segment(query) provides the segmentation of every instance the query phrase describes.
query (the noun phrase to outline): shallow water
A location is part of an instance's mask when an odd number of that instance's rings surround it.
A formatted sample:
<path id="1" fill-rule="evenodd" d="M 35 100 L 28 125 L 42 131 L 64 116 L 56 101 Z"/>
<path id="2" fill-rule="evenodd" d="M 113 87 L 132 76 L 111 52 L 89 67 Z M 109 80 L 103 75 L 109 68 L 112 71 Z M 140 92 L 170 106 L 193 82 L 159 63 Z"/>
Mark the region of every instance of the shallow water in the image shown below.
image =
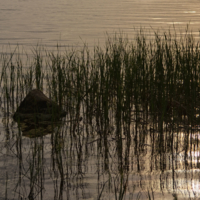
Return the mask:
<path id="1" fill-rule="evenodd" d="M 2 118 L 1 132 L 0 137 L 0 199 L 52 199 L 151 199 L 173 199 L 176 197 L 179 199 L 197 198 L 200 196 L 199 187 L 199 180 L 200 176 L 199 165 L 199 159 L 200 151 L 198 143 L 199 135 L 199 128 L 195 127 L 194 129 L 174 126 L 172 127 L 164 127 L 164 134 L 166 138 L 163 141 L 163 150 L 159 150 L 159 139 L 161 132 L 156 129 L 157 123 L 151 123 L 151 116 L 147 124 L 132 122 L 130 131 L 131 135 L 129 138 L 124 132 L 121 141 L 117 139 L 117 130 L 114 122 L 109 129 L 102 129 L 94 122 L 90 125 L 82 112 L 83 120 L 77 123 L 72 123 L 68 115 L 64 120 L 62 125 L 50 128 L 49 134 L 45 133 L 43 137 L 30 138 L 29 130 L 17 125 L 17 123 L 13 121 L 11 116 Z M 175 139 L 168 143 L 172 134 Z M 106 136 L 100 137 L 105 130 Z M 32 127 L 33 132 L 39 130 Z M 190 139 L 185 143 L 186 137 Z M 77 127 L 73 130 L 74 124 Z M 121 142 L 121 149 L 118 142 Z M 122 126 L 125 132 L 125 126 Z"/>
<path id="2" fill-rule="evenodd" d="M 42 138 L 36 138 L 30 139 L 17 134 L 9 135 L 1 134 L 1 158 L 0 199 L 8 198 L 9 199 L 26 199 L 31 193 L 34 199 L 99 199 L 115 199 L 115 194 L 120 200 L 120 190 L 125 192 L 122 199 L 148 199 L 148 194 L 156 199 L 173 199 L 173 194 L 177 195 L 179 199 L 188 199 L 188 197 L 199 197 L 199 173 L 197 155 L 192 155 L 191 161 L 193 162 L 193 167 L 188 166 L 188 170 L 186 170 L 184 152 L 174 155 L 170 153 L 165 153 L 162 155 L 151 154 L 152 146 L 150 140 L 148 145 L 142 152 L 134 153 L 134 144 L 132 147 L 124 148 L 124 154 L 121 161 L 116 149 L 116 141 L 112 135 L 108 139 L 109 149 L 100 148 L 99 138 L 88 138 L 81 136 L 73 140 L 69 135 L 65 125 L 66 130 L 61 130 L 61 133 L 65 133 L 65 137 L 61 143 L 56 147 L 51 140 L 52 135 L 48 135 Z M 17 133 L 16 127 L 9 128 L 13 133 Z M 120 174 L 121 169 L 120 162 L 123 166 L 123 174 Z M 106 151 L 110 152 L 107 161 L 106 157 Z M 125 155 L 129 160 L 125 161 Z M 63 146 L 59 150 L 59 146 Z"/>
<path id="3" fill-rule="evenodd" d="M 6 112 L 6 103 L 1 98 L 0 149 L 0 199 L 41 199 L 137 199 L 174 199 L 177 195 L 178 199 L 200 198 L 199 189 L 200 185 L 199 160 L 200 155 L 198 143 L 199 139 L 199 129 L 192 130 L 189 126 L 184 129 L 165 127 L 164 133 L 168 136 L 174 135 L 173 145 L 168 144 L 169 138 L 165 138 L 164 151 L 160 152 L 155 142 L 160 133 L 157 129 L 152 132 L 152 127 L 157 126 L 150 123 L 148 125 L 132 123 L 131 138 L 122 137 L 123 148 L 119 149 L 119 144 L 116 138 L 116 131 L 115 122 L 109 131 L 105 130 L 107 135 L 103 138 L 98 137 L 103 130 L 98 130 L 97 126 L 89 124 L 82 112 L 83 120 L 77 124 L 74 137 L 73 123 L 64 123 L 63 126 L 54 128 L 51 133 L 38 138 L 28 138 L 28 134 L 18 129 L 17 123 L 12 120 L 13 111 Z M 0 23 L 0 37 L 1 51 L 9 51 L 8 42 L 12 50 L 18 44 L 22 44 L 26 50 L 40 42 L 50 48 L 54 48 L 58 42 L 64 46 L 82 46 L 85 41 L 91 47 L 99 42 L 101 46 L 105 41 L 105 32 L 112 34 L 119 29 L 128 34 L 133 39 L 135 31 L 141 27 L 166 30 L 175 24 L 177 29 L 185 30 L 186 26 L 189 22 L 194 34 L 198 37 L 200 7 L 198 1 L 157 1 L 153 0 L 129 1 L 111 0 L 95 2 L 90 0 L 80 1 L 60 1 L 45 0 L 25 1 L 5 1 L 1 2 Z M 187 136 L 192 141 L 186 151 L 184 140 Z M 137 135 L 138 144 L 134 143 Z M 139 137 L 145 133 L 145 138 Z M 69 121 L 69 115 L 65 120 Z"/>

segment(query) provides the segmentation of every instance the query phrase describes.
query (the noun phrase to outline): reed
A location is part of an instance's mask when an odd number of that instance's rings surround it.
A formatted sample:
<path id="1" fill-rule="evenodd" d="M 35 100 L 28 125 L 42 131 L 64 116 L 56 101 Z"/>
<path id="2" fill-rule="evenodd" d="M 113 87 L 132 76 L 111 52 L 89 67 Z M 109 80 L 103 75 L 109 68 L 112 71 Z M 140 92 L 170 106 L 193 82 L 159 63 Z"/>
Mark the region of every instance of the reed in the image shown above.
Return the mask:
<path id="1" fill-rule="evenodd" d="M 112 158 L 117 157 L 117 170 L 121 177 L 114 184 L 116 199 L 123 199 L 126 193 L 127 183 L 128 178 L 123 179 L 123 174 L 129 174 L 131 147 L 134 146 L 134 156 L 138 160 L 137 171 L 141 172 L 140 157 L 141 153 L 145 154 L 147 139 L 150 140 L 152 155 L 156 155 L 151 164 L 151 168 L 159 168 L 163 172 L 166 168 L 166 152 L 178 152 L 184 145 L 185 157 L 188 150 L 193 149 L 194 143 L 190 135 L 198 133 L 192 128 L 200 122 L 198 115 L 200 106 L 200 82 L 200 55 L 199 42 L 195 40 L 192 34 L 188 32 L 180 38 L 166 31 L 162 34 L 155 32 L 154 37 L 149 39 L 142 29 L 136 36 L 134 40 L 130 40 L 122 33 L 116 34 L 112 37 L 108 36 L 104 48 L 96 45 L 93 52 L 85 45 L 81 50 L 69 49 L 62 53 L 58 46 L 56 51 L 51 52 L 39 45 L 33 51 L 33 58 L 26 55 L 25 60 L 17 53 L 17 49 L 9 54 L 2 53 L 0 57 L 1 70 L 0 75 L 1 105 L 4 109 L 4 116 L 9 121 L 12 114 L 30 89 L 35 88 L 42 90 L 52 98 L 62 109 L 67 111 L 67 115 L 55 132 L 53 125 L 51 139 L 54 171 L 58 170 L 61 177 L 62 189 L 64 182 L 64 162 L 72 171 L 72 166 L 63 159 L 66 155 L 64 150 L 76 148 L 78 158 L 76 175 L 81 178 L 84 174 L 81 167 L 83 151 L 88 151 L 88 144 L 96 143 L 98 152 L 103 163 L 103 171 L 110 176 Z M 38 141 L 33 144 L 33 149 L 31 154 L 34 166 L 30 164 L 31 191 L 30 196 L 34 193 L 36 182 L 43 188 L 43 181 L 35 178 L 36 176 L 44 177 L 42 159 L 44 150 L 37 145 L 42 141 Z M 179 126 L 185 127 L 183 144 L 179 143 L 182 131 Z M 94 138 L 98 138 L 84 145 L 84 138 Z M 99 199 L 103 195 L 105 183 L 99 195 Z M 155 198 L 148 191 L 147 195 L 149 199 Z M 69 133 L 71 143 L 65 143 Z M 111 142 L 114 147 L 114 154 L 111 150 Z M 34 167 L 42 169 L 35 172 Z M 196 143 L 198 148 L 198 139 L 194 139 Z M 66 131 L 62 126 L 68 127 Z M 188 163 L 184 163 L 187 168 Z"/>

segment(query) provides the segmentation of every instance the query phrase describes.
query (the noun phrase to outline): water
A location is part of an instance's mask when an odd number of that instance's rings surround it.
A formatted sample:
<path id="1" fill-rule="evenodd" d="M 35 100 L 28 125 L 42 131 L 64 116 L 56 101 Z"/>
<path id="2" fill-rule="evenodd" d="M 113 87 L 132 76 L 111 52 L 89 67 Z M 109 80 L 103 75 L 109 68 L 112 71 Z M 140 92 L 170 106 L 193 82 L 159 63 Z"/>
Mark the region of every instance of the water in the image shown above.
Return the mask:
<path id="1" fill-rule="evenodd" d="M 99 137 L 97 128 L 90 126 L 86 132 L 86 118 L 77 125 L 76 138 L 71 137 L 71 123 L 65 123 L 62 127 L 54 129 L 53 133 L 46 135 L 42 138 L 29 138 L 25 132 L 21 135 L 16 123 L 10 118 L 5 118 L 5 107 L 1 103 L 0 144 L 0 200 L 4 200 L 6 196 L 10 199 L 62 199 L 107 199 L 120 199 L 120 195 L 127 199 L 149 199 L 148 197 L 159 199 L 174 199 L 177 195 L 179 199 L 197 198 L 200 196 L 199 189 L 200 185 L 199 180 L 200 176 L 199 169 L 199 152 L 198 145 L 193 145 L 188 151 L 184 151 L 184 139 L 186 134 L 198 141 L 199 135 L 199 128 L 184 130 L 177 128 L 165 127 L 165 133 L 170 136 L 173 131 L 181 140 L 174 139 L 174 144 L 173 148 L 167 144 L 167 138 L 165 143 L 166 152 L 160 155 L 157 147 L 152 138 L 158 136 L 160 132 L 156 129 L 152 134 L 152 126 L 143 124 L 132 127 L 132 136 L 138 131 L 138 137 L 146 131 L 149 137 L 139 138 L 138 148 L 135 149 L 134 139 L 132 137 L 130 144 L 124 138 L 122 152 L 118 151 L 118 145 L 115 134 L 116 126 L 111 127 L 111 134 L 102 141 Z M 188 22 L 194 34 L 198 38 L 200 7 L 198 1 L 168 1 L 142 0 L 134 1 L 110 0 L 94 1 L 88 0 L 82 1 L 40 0 L 30 1 L 26 0 L 22 1 L 1 0 L 0 25 L 0 37 L 1 51 L 12 49 L 18 44 L 23 45 L 26 50 L 34 46 L 39 42 L 52 49 L 59 43 L 64 46 L 71 46 L 80 47 L 85 41 L 91 48 L 95 44 L 103 45 L 105 41 L 105 32 L 111 34 L 120 30 L 128 34 L 129 38 L 134 38 L 134 33 L 142 27 L 152 30 L 167 30 L 175 24 L 177 29 L 184 31 Z M 175 148 L 178 142 L 180 147 Z M 124 197 L 122 191 L 126 191 Z"/>
<path id="2" fill-rule="evenodd" d="M 190 24 L 190 27 L 196 35 L 198 35 L 199 25 L 200 6 L 198 0 L 171 0 L 167 1 L 155 0 L 102 0 L 98 1 L 86 0 L 75 1 L 71 0 L 66 1 L 64 0 L 55 1 L 51 0 L 45 0 L 41 1 L 37 0 L 31 1 L 27 0 L 5 1 L 1 0 L 0 25 L 0 46 L 9 44 L 14 46 L 17 44 L 24 45 L 27 50 L 38 43 L 41 43 L 51 48 L 57 45 L 57 43 L 68 46 L 81 46 L 85 43 L 92 47 L 96 44 L 104 45 L 105 39 L 105 33 L 113 34 L 115 32 L 120 30 L 128 34 L 130 38 L 134 38 L 134 33 L 142 27 L 155 30 L 159 29 L 163 30 L 167 30 L 175 24 L 177 29 L 185 30 L 187 24 Z"/>

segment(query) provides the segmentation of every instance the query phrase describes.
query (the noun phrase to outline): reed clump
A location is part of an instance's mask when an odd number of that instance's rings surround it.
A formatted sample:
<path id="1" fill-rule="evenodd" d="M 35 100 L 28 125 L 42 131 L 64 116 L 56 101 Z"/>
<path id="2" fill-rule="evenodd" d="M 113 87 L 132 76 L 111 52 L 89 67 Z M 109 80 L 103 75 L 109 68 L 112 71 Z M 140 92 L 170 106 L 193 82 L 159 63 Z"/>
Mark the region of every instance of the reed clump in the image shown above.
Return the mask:
<path id="1" fill-rule="evenodd" d="M 155 32 L 154 37 L 148 38 L 142 30 L 136 35 L 134 40 L 130 40 L 123 34 L 119 33 L 107 38 L 104 47 L 96 46 L 92 52 L 86 45 L 81 49 L 68 49 L 62 52 L 58 46 L 56 51 L 50 51 L 40 46 L 35 47 L 32 55 L 22 54 L 17 53 L 19 47 L 9 54 L 2 53 L 0 57 L 0 74 L 1 108 L 3 112 L 6 130 L 8 130 L 12 116 L 21 102 L 29 91 L 35 88 L 41 90 L 64 110 L 68 113 L 65 118 L 54 126 L 53 122 L 44 126 L 37 131 L 33 128 L 39 128 L 38 124 L 32 123 L 31 137 L 35 137 L 36 133 L 42 137 L 51 132 L 51 138 L 53 171 L 58 170 L 62 188 L 70 179 L 65 178 L 69 174 L 64 172 L 65 167 L 69 166 L 69 171 L 74 172 L 71 178 L 73 183 L 75 178 L 80 179 L 84 176 L 83 164 L 86 170 L 87 160 L 89 156 L 89 147 L 96 152 L 99 167 L 98 169 L 99 177 L 107 173 L 109 178 L 100 190 L 99 199 L 103 193 L 105 185 L 114 190 L 116 199 L 123 199 L 128 187 L 128 176 L 131 167 L 139 173 L 142 169 L 141 157 L 147 155 L 147 147 L 150 148 L 152 158 L 149 171 L 154 169 L 163 171 L 167 169 L 167 153 L 171 153 L 172 158 L 169 165 L 174 172 L 175 158 L 180 151 L 184 150 L 185 158 L 184 169 L 191 167 L 187 157 L 187 152 L 193 148 L 198 150 L 198 132 L 200 100 L 200 55 L 199 42 L 195 40 L 192 34 L 188 32 L 183 36 L 179 37 L 168 32 L 161 34 Z M 27 132 L 28 126 L 23 124 L 19 129 L 19 138 L 21 138 L 20 132 Z M 117 175 L 117 179 L 111 176 L 113 168 Z M 42 168 L 41 162 L 38 158 L 38 166 Z M 34 186 L 29 195 L 34 195 Z M 37 136 L 35 145 L 40 139 Z M 149 200 L 151 194 L 148 190 Z"/>
<path id="2" fill-rule="evenodd" d="M 116 124 L 116 137 L 121 138 L 123 133 L 130 136 L 130 126 L 131 122 L 140 120 L 148 121 L 150 116 L 158 123 L 161 130 L 164 122 L 171 123 L 178 122 L 182 122 L 183 118 L 187 117 L 187 124 L 194 124 L 199 122 L 197 115 L 200 107 L 199 98 L 199 57 L 200 53 L 199 48 L 199 42 L 196 42 L 192 34 L 188 33 L 181 37 L 174 36 L 169 32 L 161 35 L 155 32 L 154 38 L 149 39 L 145 36 L 145 32 L 140 31 L 132 42 L 127 37 L 122 34 L 117 34 L 113 37 L 108 37 L 104 48 L 97 46 L 92 53 L 85 45 L 82 50 L 68 50 L 61 52 L 58 46 L 56 51 L 52 52 L 38 46 L 33 51 L 33 57 L 27 56 L 23 59 L 15 52 L 8 54 L 1 54 L 0 60 L 1 66 L 1 77 L 0 81 L 1 93 L 7 115 L 12 107 L 12 113 L 30 89 L 35 88 L 43 90 L 55 101 L 68 112 L 68 117 L 77 121 L 84 116 L 88 125 L 95 123 L 99 134 L 107 134 L 112 121 Z"/>

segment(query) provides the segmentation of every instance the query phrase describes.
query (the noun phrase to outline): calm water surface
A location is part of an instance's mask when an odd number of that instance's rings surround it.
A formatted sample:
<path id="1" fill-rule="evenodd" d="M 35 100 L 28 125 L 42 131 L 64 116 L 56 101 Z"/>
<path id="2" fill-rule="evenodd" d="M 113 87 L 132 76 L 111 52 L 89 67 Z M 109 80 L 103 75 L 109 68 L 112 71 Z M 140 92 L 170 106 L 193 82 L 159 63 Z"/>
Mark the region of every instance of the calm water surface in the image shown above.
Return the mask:
<path id="1" fill-rule="evenodd" d="M 135 145 L 131 143 L 129 147 L 123 149 L 123 154 L 121 158 L 116 149 L 116 138 L 111 134 L 108 139 L 108 149 L 101 146 L 101 141 L 95 134 L 98 130 L 91 126 L 89 131 L 95 135 L 89 139 L 86 135 L 80 135 L 75 139 L 64 133 L 70 133 L 70 126 L 66 124 L 55 132 L 65 136 L 55 143 L 50 133 L 42 138 L 28 138 L 24 130 L 21 136 L 16 123 L 4 117 L 5 107 L 2 106 L 0 115 L 2 120 L 0 126 L 0 200 L 7 199 L 46 199 L 118 199 L 122 196 L 126 199 L 149 199 L 149 197 L 157 199 L 173 199 L 177 196 L 181 199 L 196 198 L 200 197 L 200 179 L 199 164 L 200 152 L 198 148 L 192 149 L 186 154 L 182 144 L 174 153 L 170 151 L 162 155 L 150 153 L 157 147 L 152 142 L 150 137 L 146 137 L 138 154 Z M 175 24 L 177 29 L 184 31 L 188 22 L 197 39 L 199 34 L 200 4 L 199 0 L 131 0 L 66 0 L 31 0 L 0 0 L 0 41 L 1 51 L 8 51 L 18 44 L 22 45 L 27 50 L 39 43 L 43 44 L 52 50 L 58 43 L 64 46 L 82 46 L 85 42 L 91 47 L 96 44 L 104 45 L 106 33 L 112 34 L 120 30 L 128 34 L 129 38 L 134 38 L 134 33 L 142 27 L 152 30 L 167 30 Z M 84 119 L 78 126 L 85 133 Z M 151 133 L 152 126 L 146 126 L 145 132 Z M 184 133 L 179 130 L 175 133 L 184 138 Z M 194 137 L 198 139 L 200 130 L 195 131 Z M 137 127 L 136 132 L 145 131 Z M 120 163 L 123 162 L 123 174 Z M 175 143 L 183 142 L 174 140 Z M 112 127 L 114 133 L 116 127 Z M 185 158 L 189 159 L 187 164 Z M 125 195 L 122 195 L 125 190 Z"/>
<path id="2" fill-rule="evenodd" d="M 200 5 L 198 0 L 145 0 L 103 0 L 95 1 L 89 0 L 69 1 L 61 0 L 56 1 L 50 0 L 36 0 L 32 1 L 28 0 L 11 0 L 5 1 L 1 0 L 0 25 L 0 41 L 1 47 L 8 44 L 12 45 L 21 44 L 25 46 L 25 48 L 41 43 L 50 47 L 55 46 L 58 42 L 63 45 L 70 46 L 76 46 L 80 45 L 82 46 L 85 41 L 90 47 L 96 44 L 103 44 L 105 41 L 105 34 L 106 32 L 110 34 L 120 30 L 128 34 L 130 38 L 134 37 L 135 30 L 137 30 L 143 27 L 156 30 L 158 29 L 165 30 L 175 24 L 177 29 L 185 30 L 187 24 L 189 24 L 194 33 L 197 35 L 199 30 Z"/>

